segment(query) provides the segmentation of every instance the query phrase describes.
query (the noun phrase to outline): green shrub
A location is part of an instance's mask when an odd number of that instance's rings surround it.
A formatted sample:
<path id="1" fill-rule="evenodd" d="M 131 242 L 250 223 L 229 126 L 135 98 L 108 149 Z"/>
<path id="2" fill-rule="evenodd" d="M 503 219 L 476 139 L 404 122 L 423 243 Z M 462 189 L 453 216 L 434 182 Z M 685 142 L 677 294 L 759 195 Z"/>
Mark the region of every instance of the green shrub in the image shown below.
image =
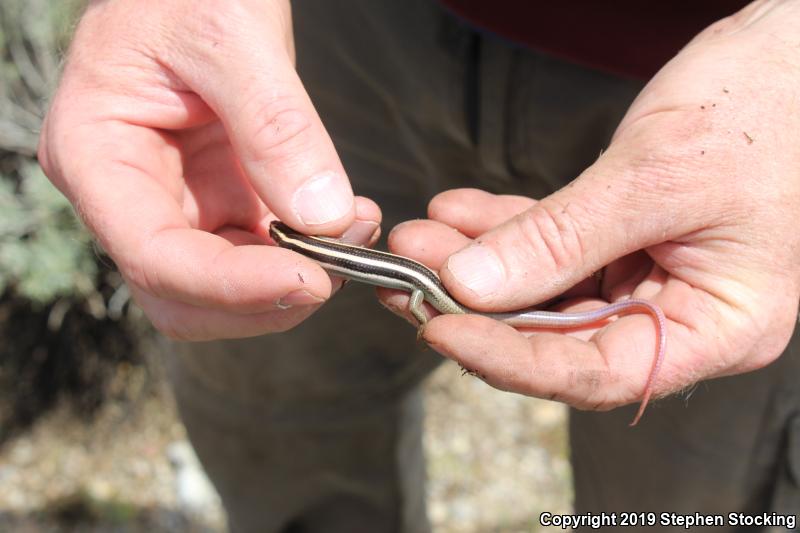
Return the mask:
<path id="1" fill-rule="evenodd" d="M 77 222 L 68 203 L 47 180 L 34 159 L 39 128 L 48 97 L 58 78 L 59 55 L 70 32 L 71 24 L 80 2 L 73 0 L 3 0 L 0 4 L 0 156 L 3 164 L 0 168 L 0 294 L 10 290 L 38 305 L 44 305 L 64 296 L 87 297 L 94 289 L 94 280 L 97 270 L 87 234 Z"/>
<path id="2" fill-rule="evenodd" d="M 89 235 L 77 220 L 69 203 L 46 178 L 37 163 L 25 161 L 19 170 L 21 177 L 19 187 L 15 188 L 13 181 L 6 179 L 0 180 L 0 292 L 10 287 L 19 295 L 39 305 L 46 304 L 60 297 L 73 296 L 80 300 L 96 290 L 94 285 L 97 274 L 97 267 Z"/>
<path id="3" fill-rule="evenodd" d="M 35 159 L 38 133 L 48 99 L 57 82 L 60 59 L 81 0 L 0 0 L 0 444 L 35 421 L 38 417 L 64 400 L 79 415 L 90 416 L 110 398 L 125 399 L 125 387 L 118 385 L 132 366 L 142 368 L 139 342 L 150 331 L 130 317 L 127 291 L 110 261 L 95 250 L 88 232 L 82 227 L 67 200 L 49 183 Z"/>

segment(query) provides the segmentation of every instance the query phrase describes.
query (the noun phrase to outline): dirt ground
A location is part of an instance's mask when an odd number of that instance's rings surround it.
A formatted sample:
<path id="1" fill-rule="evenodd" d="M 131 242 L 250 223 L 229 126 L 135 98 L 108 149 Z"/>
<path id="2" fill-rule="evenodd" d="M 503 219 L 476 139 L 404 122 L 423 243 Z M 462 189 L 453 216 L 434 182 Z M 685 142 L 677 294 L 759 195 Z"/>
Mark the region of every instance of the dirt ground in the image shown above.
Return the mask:
<path id="1" fill-rule="evenodd" d="M 58 409 L 39 420 L 31 430 L 7 442 L 0 452 L 0 530 L 26 533 L 74 531 L 89 532 L 224 532 L 224 513 L 215 494 L 207 488 L 192 458 L 169 391 L 158 372 L 130 368 L 125 383 L 133 389 L 133 403 L 105 405 L 91 424 L 78 423 L 70 413 Z M 567 411 L 560 405 L 496 391 L 471 376 L 462 376 L 454 364 L 442 366 L 427 382 L 427 409 L 425 445 L 429 461 L 428 509 L 436 533 L 539 532 L 536 518 L 541 511 L 569 512 L 571 495 L 565 424 Z"/>

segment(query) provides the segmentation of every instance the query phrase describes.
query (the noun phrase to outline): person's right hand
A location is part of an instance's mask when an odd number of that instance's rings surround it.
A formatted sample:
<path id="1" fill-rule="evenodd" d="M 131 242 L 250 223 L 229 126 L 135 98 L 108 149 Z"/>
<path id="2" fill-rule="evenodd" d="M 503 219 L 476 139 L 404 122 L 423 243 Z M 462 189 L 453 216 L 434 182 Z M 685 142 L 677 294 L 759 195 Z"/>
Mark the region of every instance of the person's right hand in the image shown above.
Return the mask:
<path id="1" fill-rule="evenodd" d="M 376 237 L 381 212 L 373 202 L 354 198 L 337 153 L 295 71 L 290 8 L 287 0 L 119 0 L 91 2 L 76 31 L 61 82 L 42 130 L 38 159 L 50 178 L 66 196 L 118 266 L 139 305 L 162 333 L 183 340 L 243 337 L 289 329 L 305 319 L 331 294 L 331 280 L 318 265 L 289 251 L 265 245 L 269 221 L 277 217 L 299 231 L 319 235 L 341 235 L 360 245 Z"/>

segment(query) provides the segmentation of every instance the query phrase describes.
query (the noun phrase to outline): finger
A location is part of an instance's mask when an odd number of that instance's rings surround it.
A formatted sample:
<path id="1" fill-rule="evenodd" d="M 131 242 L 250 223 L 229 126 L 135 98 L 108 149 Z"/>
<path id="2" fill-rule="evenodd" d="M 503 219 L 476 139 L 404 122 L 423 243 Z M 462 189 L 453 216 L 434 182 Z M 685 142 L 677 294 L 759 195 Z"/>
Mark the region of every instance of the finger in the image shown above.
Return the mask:
<path id="1" fill-rule="evenodd" d="M 222 26 L 231 25 L 231 17 L 243 16 L 243 23 L 238 27 L 241 34 L 228 39 L 201 31 L 193 36 L 191 50 L 176 50 L 174 57 L 169 57 L 169 65 L 196 92 L 201 95 L 222 120 L 242 167 L 258 194 L 277 217 L 298 231 L 309 234 L 337 235 L 352 223 L 354 215 L 353 194 L 348 180 L 331 140 L 313 106 L 295 70 L 283 36 L 291 30 L 281 21 L 269 16 L 262 20 L 246 18 L 246 13 L 220 13 L 220 17 L 227 17 Z"/>
<path id="2" fill-rule="evenodd" d="M 382 215 L 380 209 L 374 201 L 364 197 L 356 197 L 356 218 L 352 225 L 337 239 L 342 242 L 354 245 L 371 247 L 377 242 L 381 234 L 380 223 Z M 255 230 L 261 238 L 273 245 L 277 245 L 270 235 L 270 225 L 276 218 L 271 212 L 263 219 Z M 337 292 L 344 284 L 346 280 L 341 277 L 329 274 L 331 282 L 331 294 Z"/>
<path id="3" fill-rule="evenodd" d="M 391 231 L 388 237 L 388 245 L 390 252 L 417 260 L 435 271 L 446 259 L 449 255 L 467 245 L 472 240 L 452 228 L 442 223 L 430 220 L 411 220 L 397 225 Z M 415 327 L 419 323 L 408 310 L 409 296 L 408 292 L 398 290 L 379 288 L 377 292 L 381 304 L 394 313 L 404 318 Z M 429 318 L 439 313 L 426 302 L 422 307 Z"/>
<path id="4" fill-rule="evenodd" d="M 579 408 L 605 409 L 647 398 L 650 392 L 654 398 L 678 391 L 702 379 L 727 375 L 735 366 L 738 357 L 735 346 L 721 333 L 731 323 L 732 315 L 720 315 L 715 298 L 676 279 L 659 283 L 662 287 L 657 294 L 645 295 L 669 317 L 662 333 L 668 341 L 660 370 L 656 366 L 658 330 L 652 317 L 645 314 L 624 315 L 604 324 L 597 324 L 573 330 L 546 331 L 538 328 L 520 333 L 506 325 L 473 315 L 445 315 L 436 317 L 427 324 L 423 335 L 433 348 L 484 378 L 488 383 L 501 389 L 539 397 L 559 400 Z M 606 302 L 563 303 L 557 310 L 568 312 L 586 310 Z M 649 277 L 663 277 L 664 273 L 656 268 Z M 651 280 L 645 280 L 642 284 L 646 289 Z"/>
<path id="5" fill-rule="evenodd" d="M 156 297 L 138 288 L 133 284 L 129 284 L 132 296 L 159 332 L 175 340 L 188 341 L 202 341 L 231 338 L 241 338 L 285 331 L 294 327 L 316 311 L 320 305 L 311 305 L 243 315 L 222 310 L 204 308 Z"/>
<path id="6" fill-rule="evenodd" d="M 466 236 L 474 238 L 480 235 L 531 207 L 536 203 L 533 199 L 522 196 L 512 195 L 498 195 L 477 189 L 465 188 L 450 190 L 440 193 L 431 200 L 428 207 L 428 215 L 430 219 L 441 222 L 457 229 Z"/>
<path id="7" fill-rule="evenodd" d="M 243 246 L 250 245 L 255 246 L 260 245 L 265 246 L 271 244 L 266 239 L 259 235 L 252 232 L 246 231 L 236 227 L 227 226 L 221 228 L 214 233 L 235 246 Z"/>
<path id="8" fill-rule="evenodd" d="M 324 272 L 317 265 L 290 251 L 272 246 L 245 245 L 235 246 L 220 236 L 188 228 L 180 229 L 163 229 L 157 232 L 141 252 L 133 282 L 157 297 L 203 307 L 241 313 L 253 313 L 276 309 L 292 305 L 310 305 L 320 303 L 330 295 L 330 284 Z"/>
<path id="9" fill-rule="evenodd" d="M 400 224 L 393 228 L 388 238 L 389 250 L 393 253 L 414 259 L 437 271 L 443 266 L 450 255 L 474 241 L 462 234 L 459 227 L 453 228 L 439 221 L 425 220 L 412 220 Z M 598 296 L 601 286 L 599 277 L 591 276 L 557 296 L 561 298 L 592 297 Z M 404 316 L 407 310 L 407 293 L 386 290 L 382 290 L 378 292 L 384 305 L 395 312 Z"/>
<path id="10" fill-rule="evenodd" d="M 498 389 L 564 402 L 577 408 L 603 410 L 640 400 L 653 362 L 654 339 L 652 323 L 648 316 L 630 315 L 616 320 L 604 328 L 584 331 L 580 335 L 591 340 L 583 340 L 576 336 L 544 331 L 533 332 L 528 338 L 509 326 L 477 315 L 442 315 L 431 320 L 424 329 L 423 337 L 437 352 L 454 360 Z M 670 380 L 659 379 L 654 382 L 654 392 L 658 397 L 672 391 Z M 672 368 L 662 369 L 662 376 Z"/>
<path id="11" fill-rule="evenodd" d="M 537 202 L 533 198 L 514 195 L 497 195 L 477 189 L 454 189 L 438 194 L 429 204 L 428 215 L 432 219 L 452 227 L 468 237 L 475 238 L 530 208 Z M 432 247 L 427 241 L 437 242 L 435 234 L 440 232 L 434 231 L 423 237 L 421 234 L 411 246 L 397 245 L 408 251 L 398 253 L 417 259 L 437 270 L 444 264 L 446 257 L 442 257 L 444 248 Z M 555 297 L 571 298 L 597 296 L 601 289 L 602 270 L 593 273 Z M 438 250 L 436 257 L 418 255 L 420 251 L 428 249 Z M 462 248 L 467 246 L 472 240 L 463 242 Z M 448 255 L 458 250 L 449 249 Z M 403 239 L 398 234 L 398 241 Z"/>
<path id="12" fill-rule="evenodd" d="M 359 196 L 355 198 L 355 221 L 341 236 L 342 241 L 349 244 L 371 247 L 375 245 L 380 237 L 381 233 L 381 229 L 382 213 L 379 206 L 372 200 L 368 198 Z"/>
<path id="13" fill-rule="evenodd" d="M 356 213 L 354 223 L 336 238 L 348 244 L 363 246 L 372 246 L 379 240 L 381 233 L 380 225 L 382 218 L 382 214 L 379 207 L 373 200 L 363 197 L 355 197 Z M 279 218 L 271 213 L 267 213 L 253 230 L 257 234 L 271 244 L 275 244 L 269 233 L 270 224 Z"/>
<path id="14" fill-rule="evenodd" d="M 630 176 L 620 169 L 619 156 L 607 154 L 571 185 L 542 200 L 529 209 L 481 236 L 474 243 L 450 257 L 441 270 L 443 282 L 458 300 L 481 310 L 516 309 L 560 294 L 616 259 L 694 229 L 696 223 L 690 211 L 680 219 L 675 216 L 676 198 L 664 198 L 660 193 L 659 174 Z M 686 213 L 687 207 L 682 205 L 679 212 Z"/>
<path id="15" fill-rule="evenodd" d="M 424 264 L 435 271 L 439 269 L 451 254 L 470 244 L 472 240 L 455 229 L 441 222 L 430 220 L 411 220 L 397 225 L 391 231 L 387 239 L 389 251 L 395 254 L 412 258 Z"/>
<path id="16" fill-rule="evenodd" d="M 89 134 L 77 127 L 64 148 L 74 156 L 62 170 L 72 185 L 70 191 L 81 215 L 124 274 L 133 284 L 155 297 L 178 301 L 195 306 L 242 313 L 255 313 L 292 305 L 316 305 L 330 295 L 330 279 L 318 265 L 286 250 L 268 246 L 235 246 L 223 237 L 190 228 L 177 200 L 154 176 L 169 172 L 180 172 L 181 168 L 164 165 L 162 157 L 151 157 L 165 149 L 163 135 L 149 129 L 114 122 L 92 125 Z"/>

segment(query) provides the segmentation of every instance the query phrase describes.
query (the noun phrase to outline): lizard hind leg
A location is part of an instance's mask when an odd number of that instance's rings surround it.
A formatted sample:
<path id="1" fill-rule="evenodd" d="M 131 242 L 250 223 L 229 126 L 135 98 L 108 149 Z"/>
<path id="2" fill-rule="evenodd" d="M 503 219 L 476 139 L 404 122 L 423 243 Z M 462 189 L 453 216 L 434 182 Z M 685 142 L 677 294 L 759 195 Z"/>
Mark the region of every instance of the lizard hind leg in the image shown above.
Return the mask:
<path id="1" fill-rule="evenodd" d="M 420 290 L 413 290 L 409 298 L 408 310 L 418 322 L 417 337 L 418 342 L 422 337 L 424 327 L 427 322 L 427 315 L 426 315 L 423 307 L 424 299 L 424 293 Z"/>

